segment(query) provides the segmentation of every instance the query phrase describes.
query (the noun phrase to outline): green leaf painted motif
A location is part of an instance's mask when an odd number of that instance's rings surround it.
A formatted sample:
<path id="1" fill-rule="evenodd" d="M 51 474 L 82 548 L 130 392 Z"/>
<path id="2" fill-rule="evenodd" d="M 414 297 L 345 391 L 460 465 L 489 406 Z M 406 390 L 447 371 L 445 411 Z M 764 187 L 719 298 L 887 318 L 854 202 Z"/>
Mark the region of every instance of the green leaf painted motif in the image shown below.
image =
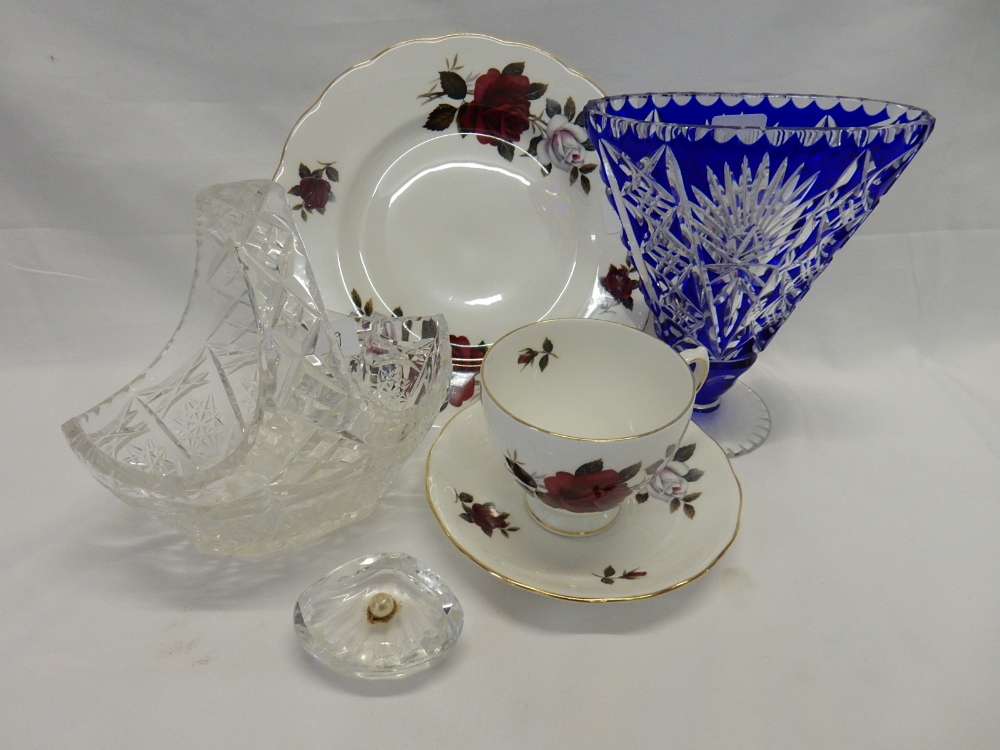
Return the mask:
<path id="1" fill-rule="evenodd" d="M 574 472 L 577 477 L 601 472 L 604 468 L 603 459 L 596 459 L 596 460 L 583 464 Z"/>
<path id="2" fill-rule="evenodd" d="M 619 481 L 623 483 L 628 481 L 638 474 L 642 465 L 641 461 L 640 461 L 622 470 L 619 474 Z"/>
<path id="3" fill-rule="evenodd" d="M 497 146 L 497 149 L 500 156 L 509 162 L 512 162 L 515 154 L 514 146 L 510 143 L 505 141 L 500 141 Z"/>
<path id="4" fill-rule="evenodd" d="M 693 455 L 697 445 L 693 443 L 679 448 L 678 448 L 673 458 L 674 461 L 683 463 L 688 461 Z"/>
<path id="5" fill-rule="evenodd" d="M 539 144 L 544 138 L 544 134 L 540 134 L 533 137 L 530 142 L 527 151 L 528 154 L 535 157 L 537 156 L 537 149 Z"/>
<path id="6" fill-rule="evenodd" d="M 429 114 L 423 128 L 434 131 L 442 131 L 450 127 L 458 111 L 455 107 L 449 104 L 441 103 Z"/>
<path id="7" fill-rule="evenodd" d="M 517 460 L 516 455 L 512 458 L 509 456 L 505 457 L 508 468 L 519 482 L 532 489 L 537 488 L 537 481 L 529 474 L 528 474 Z"/>
<path id="8" fill-rule="evenodd" d="M 523 75 L 525 64 L 524 62 L 511 62 L 505 66 L 501 72 L 504 75 Z"/>
<path id="9" fill-rule="evenodd" d="M 440 71 L 440 81 L 441 89 L 447 97 L 457 100 L 464 100 L 468 93 L 468 87 L 466 81 L 458 74 L 450 70 Z"/>
<path id="10" fill-rule="evenodd" d="M 529 100 L 536 100 L 542 97 L 546 92 L 548 88 L 548 84 L 537 82 L 531 83 L 525 96 Z"/>
<path id="11" fill-rule="evenodd" d="M 563 114 L 569 121 L 573 121 L 576 114 L 576 106 L 575 102 L 572 97 L 568 97 L 565 104 L 563 108 Z"/>

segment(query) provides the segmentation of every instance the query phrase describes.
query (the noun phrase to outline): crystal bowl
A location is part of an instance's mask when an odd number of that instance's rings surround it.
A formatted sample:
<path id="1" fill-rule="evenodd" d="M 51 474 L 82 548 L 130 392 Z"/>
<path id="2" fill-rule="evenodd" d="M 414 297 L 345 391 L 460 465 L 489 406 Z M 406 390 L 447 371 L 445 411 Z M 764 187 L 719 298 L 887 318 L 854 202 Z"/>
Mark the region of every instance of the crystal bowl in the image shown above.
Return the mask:
<path id="1" fill-rule="evenodd" d="M 195 276 L 182 320 L 168 344 L 145 371 L 110 397 L 62 425 L 67 442 L 97 480 L 125 502 L 145 510 L 189 536 L 199 547 L 220 552 L 260 554 L 298 545 L 328 533 L 369 513 L 405 459 L 423 439 L 445 400 L 451 369 L 448 327 L 441 316 L 333 318 L 325 311 L 282 187 L 267 181 L 249 181 L 210 187 L 198 195 L 197 255 Z"/>

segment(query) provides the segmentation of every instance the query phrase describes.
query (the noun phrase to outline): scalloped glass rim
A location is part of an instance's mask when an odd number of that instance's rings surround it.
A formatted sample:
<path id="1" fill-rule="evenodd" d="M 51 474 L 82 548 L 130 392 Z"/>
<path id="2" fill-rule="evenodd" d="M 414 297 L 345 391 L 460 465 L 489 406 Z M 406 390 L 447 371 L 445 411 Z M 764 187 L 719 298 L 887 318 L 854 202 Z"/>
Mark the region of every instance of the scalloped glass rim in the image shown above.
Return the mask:
<path id="1" fill-rule="evenodd" d="M 639 94 L 621 94 L 589 101 L 585 108 L 587 118 L 599 131 L 610 125 L 619 134 L 626 128 L 631 128 L 641 137 L 654 137 L 668 141 L 681 136 L 696 141 L 711 132 L 730 131 L 744 139 L 754 131 L 769 138 L 781 134 L 785 137 L 799 136 L 804 140 L 813 140 L 819 133 L 834 141 L 846 133 L 863 143 L 874 132 L 889 140 L 896 133 L 934 125 L 935 119 L 925 109 L 901 103 L 858 97 L 795 94 L 753 93 L 648 92 Z M 722 125 L 690 122 L 640 120 L 632 116 L 619 114 L 626 104 L 640 110 L 650 101 L 656 109 L 672 102 L 682 107 L 693 101 L 704 107 L 720 102 L 729 108 L 745 104 L 753 109 L 765 104 L 777 112 L 789 106 L 800 112 L 814 105 L 821 111 L 831 111 L 838 107 L 850 114 L 860 109 L 873 118 L 884 111 L 889 118 L 861 125 L 812 125 L 772 124 L 767 125 L 726 123 Z"/>

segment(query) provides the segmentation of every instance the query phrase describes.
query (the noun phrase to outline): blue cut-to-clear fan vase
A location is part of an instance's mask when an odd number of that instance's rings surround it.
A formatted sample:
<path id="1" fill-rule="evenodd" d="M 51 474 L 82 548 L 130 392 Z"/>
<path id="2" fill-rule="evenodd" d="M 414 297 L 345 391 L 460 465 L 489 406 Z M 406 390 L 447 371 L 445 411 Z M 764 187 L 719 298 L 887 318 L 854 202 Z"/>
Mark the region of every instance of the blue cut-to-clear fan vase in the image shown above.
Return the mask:
<path id="1" fill-rule="evenodd" d="M 599 154 L 608 196 L 622 224 L 622 238 L 652 314 L 656 335 L 677 349 L 701 345 L 708 349 L 713 369 L 696 402 L 696 416 L 717 410 L 710 430 L 732 456 L 748 452 L 766 439 L 770 421 L 764 403 L 746 386 L 727 392 L 751 365 L 833 257 L 867 217 L 930 135 L 935 120 L 925 110 L 898 104 L 857 98 L 762 94 L 659 93 L 615 96 L 589 102 L 584 110 L 588 133 Z M 740 405 L 724 413 L 739 391 Z"/>

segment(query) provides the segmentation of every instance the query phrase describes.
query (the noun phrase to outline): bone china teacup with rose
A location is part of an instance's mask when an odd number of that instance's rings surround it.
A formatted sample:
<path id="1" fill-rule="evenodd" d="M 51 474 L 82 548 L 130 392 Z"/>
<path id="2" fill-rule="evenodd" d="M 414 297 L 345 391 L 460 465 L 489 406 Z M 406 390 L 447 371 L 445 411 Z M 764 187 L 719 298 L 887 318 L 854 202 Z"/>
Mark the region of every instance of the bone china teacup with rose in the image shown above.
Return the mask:
<path id="1" fill-rule="evenodd" d="M 527 491 L 526 504 L 533 518 L 548 530 L 567 535 L 589 535 L 607 528 L 616 518 L 623 502 L 647 483 L 666 462 L 670 461 L 689 423 L 695 395 L 708 373 L 707 353 L 700 347 L 679 354 L 655 337 L 618 323 L 591 319 L 552 319 L 526 325 L 503 336 L 488 351 L 481 369 L 482 399 L 488 434 L 515 480 Z"/>

